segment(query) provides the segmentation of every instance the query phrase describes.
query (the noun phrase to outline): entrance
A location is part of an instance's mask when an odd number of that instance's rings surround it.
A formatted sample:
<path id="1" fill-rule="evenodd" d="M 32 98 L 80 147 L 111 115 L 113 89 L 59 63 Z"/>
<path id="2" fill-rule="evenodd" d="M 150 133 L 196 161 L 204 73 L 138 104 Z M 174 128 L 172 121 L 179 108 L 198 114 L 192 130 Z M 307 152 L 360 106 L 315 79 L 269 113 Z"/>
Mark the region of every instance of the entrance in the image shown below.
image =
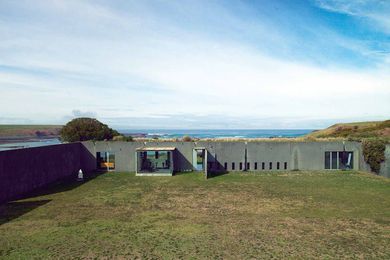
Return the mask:
<path id="1" fill-rule="evenodd" d="M 207 160 L 207 156 L 205 150 L 205 148 L 194 148 L 193 153 L 193 166 L 196 171 L 204 171 Z"/>

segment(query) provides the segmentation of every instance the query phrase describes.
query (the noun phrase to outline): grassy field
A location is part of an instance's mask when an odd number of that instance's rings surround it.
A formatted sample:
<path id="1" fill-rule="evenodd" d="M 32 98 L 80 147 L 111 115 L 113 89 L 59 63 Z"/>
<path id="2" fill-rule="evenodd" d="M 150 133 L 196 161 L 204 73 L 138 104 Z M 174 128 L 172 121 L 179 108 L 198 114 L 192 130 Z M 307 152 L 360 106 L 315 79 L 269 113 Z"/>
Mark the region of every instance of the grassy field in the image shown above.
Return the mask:
<path id="1" fill-rule="evenodd" d="M 0 125 L 0 137 L 15 136 L 36 136 L 37 131 L 41 132 L 42 134 L 53 135 L 58 135 L 60 130 L 62 126 L 58 125 Z"/>
<path id="2" fill-rule="evenodd" d="M 0 207 L 0 258 L 136 258 L 207 258 L 211 259 L 220 258 L 236 259 L 255 258 L 390 258 L 390 180 L 358 172 L 302 172 L 226 174 L 206 180 L 202 174 L 190 173 L 169 177 L 137 177 L 128 173 L 112 173 L 100 175 L 81 185 L 75 183 L 56 186 L 35 197 L 6 204 Z"/>

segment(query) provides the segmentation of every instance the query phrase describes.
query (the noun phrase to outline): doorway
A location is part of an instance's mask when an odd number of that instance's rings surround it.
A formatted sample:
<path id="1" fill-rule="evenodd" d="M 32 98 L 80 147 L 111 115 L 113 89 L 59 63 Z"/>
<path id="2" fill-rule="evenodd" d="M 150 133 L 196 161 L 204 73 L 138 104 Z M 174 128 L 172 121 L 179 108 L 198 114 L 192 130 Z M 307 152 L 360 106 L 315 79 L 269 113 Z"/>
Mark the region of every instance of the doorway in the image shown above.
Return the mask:
<path id="1" fill-rule="evenodd" d="M 203 171 L 205 170 L 206 156 L 205 149 L 203 148 L 195 148 L 193 151 L 193 166 L 196 171 Z"/>

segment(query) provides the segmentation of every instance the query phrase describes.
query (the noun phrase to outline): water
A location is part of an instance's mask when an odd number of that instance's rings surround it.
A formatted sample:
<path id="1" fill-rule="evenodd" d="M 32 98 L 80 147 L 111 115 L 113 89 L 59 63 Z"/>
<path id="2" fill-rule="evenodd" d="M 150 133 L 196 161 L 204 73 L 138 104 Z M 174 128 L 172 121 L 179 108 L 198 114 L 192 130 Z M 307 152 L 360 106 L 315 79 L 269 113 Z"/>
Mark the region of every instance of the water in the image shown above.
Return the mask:
<path id="1" fill-rule="evenodd" d="M 61 143 L 59 139 L 55 138 L 51 139 L 44 139 L 38 140 L 40 139 L 18 142 L 4 143 L 0 143 L 0 151 L 17 149 L 26 148 L 36 147 L 52 145 L 59 144 Z"/>
<path id="2" fill-rule="evenodd" d="M 169 138 L 181 138 L 187 135 L 194 138 L 274 138 L 278 137 L 291 138 L 302 136 L 307 134 L 313 131 L 313 129 L 246 129 L 231 129 L 209 130 L 205 129 L 201 130 L 189 130 L 161 129 L 139 129 L 137 130 L 123 129 L 118 132 L 136 137 L 155 138 L 160 138 L 164 139 Z"/>
<path id="3" fill-rule="evenodd" d="M 195 130 L 187 129 L 189 130 L 159 129 L 144 129 L 134 130 L 124 129 L 119 131 L 120 133 L 137 137 L 166 139 L 173 138 L 181 138 L 187 135 L 193 138 L 270 138 L 276 138 L 280 137 L 287 138 L 292 138 L 305 135 L 313 131 L 312 129 L 295 129 L 291 130 L 285 129 L 260 129 L 250 130 L 246 129 L 212 130 Z M 0 151 L 24 148 L 37 147 L 50 145 L 61 144 L 60 140 L 56 138 L 50 139 L 41 139 L 29 140 L 18 142 L 0 143 Z"/>

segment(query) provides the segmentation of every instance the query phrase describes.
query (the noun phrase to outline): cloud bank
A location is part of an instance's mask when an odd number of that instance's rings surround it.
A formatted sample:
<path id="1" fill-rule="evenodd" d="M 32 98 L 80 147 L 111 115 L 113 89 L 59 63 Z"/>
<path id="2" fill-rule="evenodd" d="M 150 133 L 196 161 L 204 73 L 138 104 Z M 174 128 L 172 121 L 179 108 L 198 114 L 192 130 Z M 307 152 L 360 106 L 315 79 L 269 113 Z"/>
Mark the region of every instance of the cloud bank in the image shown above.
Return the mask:
<path id="1" fill-rule="evenodd" d="M 302 4 L 273 1 L 248 2 L 172 1 L 113 1 L 109 2 L 85 1 L 3 1 L 0 5 L 0 77 L 2 123 L 10 122 L 65 123 L 69 116 L 95 116 L 111 125 L 132 128 L 159 128 L 163 127 L 183 128 L 314 128 L 338 121 L 385 119 L 390 115 L 390 61 L 387 24 L 388 18 L 380 19 L 384 3 L 372 1 L 367 5 L 353 6 L 340 1 L 315 1 Z M 381 25 L 380 30 L 372 28 L 373 21 Z M 365 11 L 367 6 L 377 7 Z"/>

